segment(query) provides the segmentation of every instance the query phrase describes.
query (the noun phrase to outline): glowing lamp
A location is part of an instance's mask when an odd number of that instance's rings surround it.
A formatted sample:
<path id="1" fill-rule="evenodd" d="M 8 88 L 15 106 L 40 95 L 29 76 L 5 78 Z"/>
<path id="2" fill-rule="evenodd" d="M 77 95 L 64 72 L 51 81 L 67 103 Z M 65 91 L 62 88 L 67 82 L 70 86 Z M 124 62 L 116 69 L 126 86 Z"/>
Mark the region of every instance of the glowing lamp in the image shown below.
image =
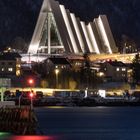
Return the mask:
<path id="1" fill-rule="evenodd" d="M 32 92 L 28 95 L 32 98 L 33 97 L 33 93 Z"/>
<path id="2" fill-rule="evenodd" d="M 31 86 L 34 82 L 34 80 L 32 79 L 28 79 L 28 82 Z"/>

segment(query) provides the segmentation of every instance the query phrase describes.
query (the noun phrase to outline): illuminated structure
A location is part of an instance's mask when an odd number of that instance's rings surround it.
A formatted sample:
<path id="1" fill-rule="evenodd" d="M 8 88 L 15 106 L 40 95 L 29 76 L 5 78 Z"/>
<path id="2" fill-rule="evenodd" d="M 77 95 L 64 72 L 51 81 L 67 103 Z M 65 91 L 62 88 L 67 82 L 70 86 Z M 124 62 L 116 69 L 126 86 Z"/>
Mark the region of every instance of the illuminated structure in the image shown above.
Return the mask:
<path id="1" fill-rule="evenodd" d="M 21 74 L 21 57 L 18 53 L 14 53 L 6 52 L 8 53 L 4 53 L 0 54 L 0 76 L 3 77 L 12 76 L 10 77 L 15 76 L 20 76 Z"/>
<path id="2" fill-rule="evenodd" d="M 99 15 L 99 17 L 94 19 L 94 21 L 87 24 L 87 25 L 73 14 L 68 11 L 70 10 L 65 9 L 64 5 L 58 4 L 60 3 L 54 0 L 44 0 L 42 6 L 35 29 L 28 51 L 28 53 L 32 54 L 43 53 L 51 54 L 54 53 L 58 54 L 59 53 L 65 53 L 82 54 L 87 52 L 89 53 L 93 53 L 98 54 L 105 53 L 110 54 L 115 53 L 118 51 L 109 26 L 108 21 L 105 15 Z"/>
<path id="3" fill-rule="evenodd" d="M 104 74 L 106 80 L 109 81 L 107 80 L 114 81 L 124 81 L 124 83 L 127 79 L 127 72 L 128 66 L 120 61 L 107 61 L 101 64 L 101 70 Z"/>

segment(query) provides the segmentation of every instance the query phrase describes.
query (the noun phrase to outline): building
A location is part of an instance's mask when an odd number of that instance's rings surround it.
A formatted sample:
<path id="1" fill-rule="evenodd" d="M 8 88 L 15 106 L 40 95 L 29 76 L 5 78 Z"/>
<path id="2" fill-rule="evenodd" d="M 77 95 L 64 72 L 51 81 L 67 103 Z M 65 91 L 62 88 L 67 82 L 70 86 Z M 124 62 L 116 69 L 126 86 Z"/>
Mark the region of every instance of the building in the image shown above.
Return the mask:
<path id="1" fill-rule="evenodd" d="M 98 33 L 101 39 L 100 38 L 101 43 L 101 47 L 102 45 L 101 50 L 102 50 L 107 53 L 112 54 L 113 52 L 117 52 L 118 50 L 115 43 L 111 30 L 109 24 L 108 20 L 106 16 L 107 15 L 99 15 L 99 17 L 94 19 L 94 23 L 96 27 Z"/>
<path id="2" fill-rule="evenodd" d="M 106 53 L 110 54 L 118 52 L 109 24 L 106 15 L 99 15 L 99 17 L 94 19 L 94 21 L 87 24 L 83 21 L 82 21 L 67 9 L 66 10 L 65 6 L 54 0 L 44 0 L 40 11 L 36 26 L 33 35 L 28 51 L 28 53 L 32 54 L 43 53 L 50 54 L 67 53 L 82 54 L 87 52 L 90 53 L 97 54 Z M 52 41 L 52 37 L 56 39 L 53 39 Z"/>
<path id="3" fill-rule="evenodd" d="M 105 80 L 112 81 L 121 82 L 125 82 L 127 79 L 127 66 L 123 63 L 119 61 L 110 61 L 106 62 L 102 64 L 101 65 L 101 69 L 100 71 L 104 73 L 104 76 Z"/>
<path id="4" fill-rule="evenodd" d="M 21 72 L 21 57 L 18 53 L 14 53 L 6 52 L 8 53 L 4 53 L 0 54 L 0 73 L 1 77 L 8 76 L 20 76 Z"/>
<path id="5" fill-rule="evenodd" d="M 51 68 L 52 67 L 54 70 L 57 69 L 61 70 L 62 69 L 70 69 L 71 67 L 71 65 L 68 59 L 64 57 L 50 57 L 49 59 L 48 57 L 47 63 L 48 61 L 48 66 L 49 64 Z"/>

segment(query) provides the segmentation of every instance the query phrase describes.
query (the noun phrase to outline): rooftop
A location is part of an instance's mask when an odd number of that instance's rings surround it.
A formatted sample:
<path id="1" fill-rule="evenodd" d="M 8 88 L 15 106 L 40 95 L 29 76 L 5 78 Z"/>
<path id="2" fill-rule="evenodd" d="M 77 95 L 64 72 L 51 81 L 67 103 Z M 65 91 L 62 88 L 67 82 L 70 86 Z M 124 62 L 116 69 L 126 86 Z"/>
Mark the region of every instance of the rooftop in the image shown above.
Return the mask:
<path id="1" fill-rule="evenodd" d="M 119 61 L 108 61 L 110 62 L 106 62 L 115 67 L 126 67 L 126 66 L 123 62 Z"/>
<path id="2" fill-rule="evenodd" d="M 9 53 L 1 53 L 0 56 L 0 60 L 16 60 L 16 58 L 21 58 L 21 56 L 17 53 L 11 53 L 7 52 Z"/>
<path id="3" fill-rule="evenodd" d="M 61 57 L 52 57 L 48 59 L 54 64 L 57 65 L 70 65 L 69 60 L 68 62 L 67 58 Z"/>

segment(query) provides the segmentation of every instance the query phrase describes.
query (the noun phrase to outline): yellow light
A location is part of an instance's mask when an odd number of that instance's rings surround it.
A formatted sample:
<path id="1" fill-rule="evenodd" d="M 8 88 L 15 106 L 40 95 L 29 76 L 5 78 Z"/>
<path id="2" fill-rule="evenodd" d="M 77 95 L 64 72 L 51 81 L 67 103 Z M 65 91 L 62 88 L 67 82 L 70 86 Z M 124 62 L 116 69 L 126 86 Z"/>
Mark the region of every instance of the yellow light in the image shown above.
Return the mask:
<path id="1" fill-rule="evenodd" d="M 19 68 L 22 66 L 19 64 L 17 64 L 16 67 Z"/>
<path id="2" fill-rule="evenodd" d="M 16 76 L 20 76 L 21 73 L 20 70 L 16 70 Z"/>
<path id="3" fill-rule="evenodd" d="M 104 73 L 103 72 L 99 72 L 98 74 L 97 72 L 97 76 L 102 77 L 104 76 Z"/>
<path id="4" fill-rule="evenodd" d="M 57 75 L 59 73 L 59 69 L 55 69 L 55 74 Z"/>
<path id="5" fill-rule="evenodd" d="M 58 109 L 65 108 L 62 106 L 51 106 L 49 107 L 46 108 Z"/>
<path id="6" fill-rule="evenodd" d="M 9 47 L 8 50 L 9 51 L 12 49 Z"/>
<path id="7" fill-rule="evenodd" d="M 126 72 L 131 73 L 132 73 L 132 71 L 134 70 L 130 69 Z"/>

